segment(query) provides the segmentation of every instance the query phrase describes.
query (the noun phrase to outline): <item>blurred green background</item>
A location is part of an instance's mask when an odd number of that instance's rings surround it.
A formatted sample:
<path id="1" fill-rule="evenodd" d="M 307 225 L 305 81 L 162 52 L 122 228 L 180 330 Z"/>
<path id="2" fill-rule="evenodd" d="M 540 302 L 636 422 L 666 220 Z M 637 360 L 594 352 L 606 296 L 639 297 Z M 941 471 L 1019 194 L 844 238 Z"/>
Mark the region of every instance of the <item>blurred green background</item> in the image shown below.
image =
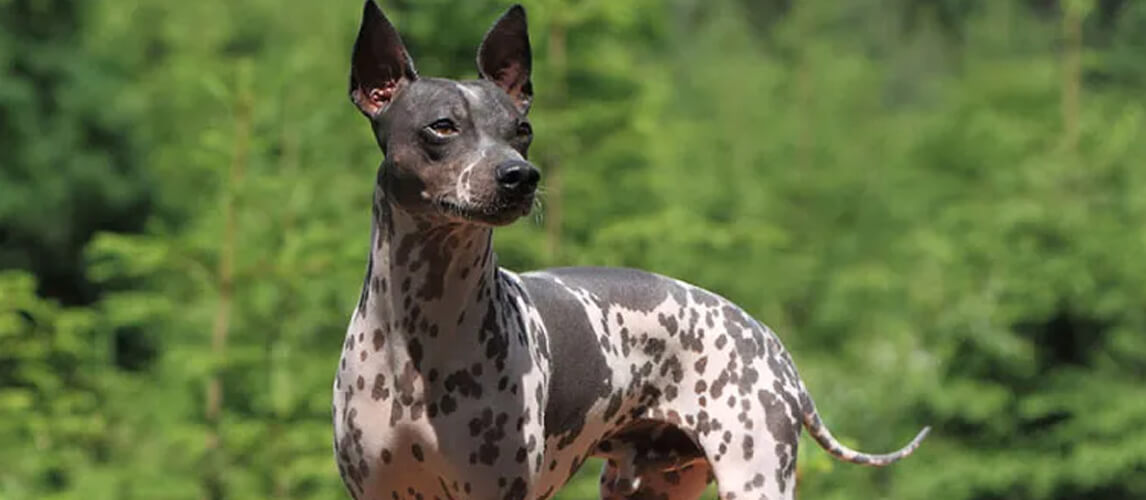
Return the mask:
<path id="1" fill-rule="evenodd" d="M 898 447 L 925 423 L 935 430 L 915 457 L 879 471 L 835 462 L 804 437 L 798 474 L 800 496 L 818 499 L 1146 499 L 1146 0 L 536 0 L 528 2 L 535 56 L 534 160 L 544 170 L 544 208 L 496 236 L 502 264 L 516 270 L 575 264 L 635 266 L 679 277 L 726 295 L 781 333 L 827 421 L 844 442 L 873 452 Z M 366 122 L 346 99 L 349 52 L 361 11 L 360 1 L 246 0 L 0 0 L 0 499 L 346 499 L 333 462 L 329 413 L 333 370 L 365 267 L 373 177 L 380 158 Z M 385 0 L 381 5 L 401 30 L 422 74 L 469 78 L 479 38 L 506 5 L 503 1 Z M 559 497 L 595 498 L 597 465 L 589 463 Z"/>

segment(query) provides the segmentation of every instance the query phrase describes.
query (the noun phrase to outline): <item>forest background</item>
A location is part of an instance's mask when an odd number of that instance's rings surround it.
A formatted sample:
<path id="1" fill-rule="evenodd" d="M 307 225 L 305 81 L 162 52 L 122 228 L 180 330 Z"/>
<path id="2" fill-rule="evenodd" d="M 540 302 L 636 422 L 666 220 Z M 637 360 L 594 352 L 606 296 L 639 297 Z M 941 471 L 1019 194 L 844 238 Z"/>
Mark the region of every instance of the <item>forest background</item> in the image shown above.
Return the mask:
<path id="1" fill-rule="evenodd" d="M 536 215 L 496 234 L 501 264 L 515 270 L 583 264 L 639 267 L 685 279 L 730 297 L 781 334 L 832 429 L 848 444 L 877 452 L 897 447 L 925 423 L 935 429 L 916 456 L 879 471 L 835 462 L 804 436 L 798 473 L 801 496 L 819 499 L 1146 499 L 1146 0 L 527 0 L 535 55 L 534 159 L 544 171 L 544 205 Z M 346 97 L 349 52 L 361 11 L 360 1 L 246 0 L 0 0 L 0 499 L 347 499 L 333 463 L 329 411 L 334 364 L 365 267 L 372 181 L 380 157 L 367 125 Z M 382 5 L 401 30 L 422 74 L 472 78 L 475 47 L 504 1 L 386 0 Z M 560 495 L 562 499 L 595 498 L 598 465 L 590 462 Z"/>

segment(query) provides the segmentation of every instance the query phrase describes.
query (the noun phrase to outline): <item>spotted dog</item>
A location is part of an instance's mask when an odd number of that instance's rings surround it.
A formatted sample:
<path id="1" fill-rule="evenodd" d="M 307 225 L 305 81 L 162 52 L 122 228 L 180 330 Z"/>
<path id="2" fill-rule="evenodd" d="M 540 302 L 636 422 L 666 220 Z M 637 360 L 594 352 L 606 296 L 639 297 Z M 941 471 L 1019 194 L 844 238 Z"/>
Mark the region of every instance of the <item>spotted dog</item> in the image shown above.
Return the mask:
<path id="1" fill-rule="evenodd" d="M 514 5 L 488 31 L 477 52 L 478 80 L 462 81 L 420 77 L 396 30 L 372 1 L 367 1 L 352 58 L 349 97 L 369 120 L 384 157 L 376 177 L 369 261 L 360 299 L 350 321 L 334 384 L 333 420 L 337 466 L 351 495 L 358 500 L 413 499 L 543 499 L 551 497 L 590 456 L 606 458 L 599 491 L 603 499 L 694 499 L 715 479 L 722 500 L 794 499 L 798 436 L 803 426 L 832 455 L 849 462 L 882 467 L 910 454 L 925 436 L 926 428 L 904 449 L 885 455 L 864 454 L 840 445 L 823 424 L 795 366 L 774 333 L 725 298 L 683 282 L 634 269 L 566 268 L 519 274 L 499 268 L 491 246 L 493 228 L 511 223 L 531 210 L 540 173 L 526 158 L 533 133 L 527 115 L 532 98 L 531 57 L 524 10 Z"/>

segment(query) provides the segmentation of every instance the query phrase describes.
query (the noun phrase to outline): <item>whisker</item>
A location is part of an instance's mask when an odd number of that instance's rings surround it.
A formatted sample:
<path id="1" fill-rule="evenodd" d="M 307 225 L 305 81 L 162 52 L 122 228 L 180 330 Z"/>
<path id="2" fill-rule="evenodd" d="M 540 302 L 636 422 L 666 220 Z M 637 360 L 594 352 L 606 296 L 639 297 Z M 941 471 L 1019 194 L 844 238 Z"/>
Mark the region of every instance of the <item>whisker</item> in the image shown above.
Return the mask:
<path id="1" fill-rule="evenodd" d="M 532 214 L 532 218 L 535 224 L 542 225 L 544 217 L 544 205 L 542 199 L 542 193 L 538 193 L 534 198 L 532 205 L 533 205 Z"/>

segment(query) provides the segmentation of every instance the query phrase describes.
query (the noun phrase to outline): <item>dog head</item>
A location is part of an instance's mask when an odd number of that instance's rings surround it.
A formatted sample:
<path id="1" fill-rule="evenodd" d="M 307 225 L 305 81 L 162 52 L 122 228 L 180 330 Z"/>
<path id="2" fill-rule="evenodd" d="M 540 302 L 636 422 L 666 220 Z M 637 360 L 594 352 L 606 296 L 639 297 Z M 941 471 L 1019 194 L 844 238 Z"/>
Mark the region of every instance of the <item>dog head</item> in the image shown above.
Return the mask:
<path id="1" fill-rule="evenodd" d="M 531 55 L 525 12 L 519 4 L 512 7 L 489 29 L 477 52 L 478 79 L 466 81 L 419 77 L 399 34 L 372 0 L 366 0 L 361 27 L 353 51 L 349 90 L 351 100 L 369 120 L 385 158 L 377 179 L 390 202 L 415 216 L 489 226 L 505 225 L 530 212 L 541 173 L 526 159 L 533 134 L 527 115 L 532 100 Z"/>

